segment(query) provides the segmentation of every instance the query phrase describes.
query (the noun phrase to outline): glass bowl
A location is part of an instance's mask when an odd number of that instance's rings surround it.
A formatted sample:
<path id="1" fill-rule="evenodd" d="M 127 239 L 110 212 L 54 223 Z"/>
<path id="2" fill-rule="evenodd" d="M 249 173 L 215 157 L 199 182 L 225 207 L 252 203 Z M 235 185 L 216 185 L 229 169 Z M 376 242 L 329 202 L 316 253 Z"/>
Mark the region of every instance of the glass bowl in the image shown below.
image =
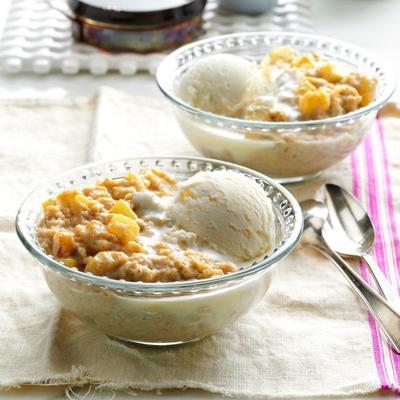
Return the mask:
<path id="1" fill-rule="evenodd" d="M 155 345 L 171 345 L 196 340 L 220 330 L 246 312 L 263 297 L 267 290 L 271 277 L 270 268 L 291 251 L 298 241 L 302 228 L 302 217 L 299 205 L 290 193 L 271 179 L 251 170 L 228 163 L 202 158 L 172 157 L 136 157 L 127 159 L 84 166 L 52 179 L 32 192 L 22 204 L 16 218 L 17 233 L 24 246 L 42 265 L 45 278 L 49 287 L 64 307 L 108 335 L 125 341 Z M 277 245 L 272 254 L 263 257 L 245 268 L 233 273 L 209 279 L 151 283 L 115 280 L 82 272 L 75 268 L 70 268 L 44 253 L 36 239 L 35 228 L 42 215 L 41 204 L 45 199 L 67 189 L 88 186 L 105 177 L 117 178 L 146 166 L 153 166 L 164 170 L 179 179 L 186 178 L 202 170 L 234 169 L 255 180 L 272 200 L 278 235 Z"/>
<path id="2" fill-rule="evenodd" d="M 277 32 L 254 32 L 219 36 L 195 42 L 175 50 L 161 63 L 157 71 L 156 78 L 159 88 L 172 104 L 179 124 L 183 132 L 194 147 L 203 155 L 243 165 L 269 175 L 282 183 L 301 181 L 314 176 L 349 155 L 359 144 L 371 126 L 378 111 L 390 98 L 394 90 L 394 82 L 390 74 L 377 59 L 362 49 L 340 41 L 308 34 Z M 367 106 L 341 116 L 320 120 L 285 122 L 263 122 L 227 117 L 196 109 L 183 101 L 176 94 L 176 86 L 187 69 L 196 61 L 213 54 L 225 53 L 241 56 L 249 60 L 258 62 L 265 57 L 270 48 L 282 45 L 290 45 L 301 53 L 310 52 L 317 52 L 346 67 L 377 77 L 379 81 L 375 100 Z"/>

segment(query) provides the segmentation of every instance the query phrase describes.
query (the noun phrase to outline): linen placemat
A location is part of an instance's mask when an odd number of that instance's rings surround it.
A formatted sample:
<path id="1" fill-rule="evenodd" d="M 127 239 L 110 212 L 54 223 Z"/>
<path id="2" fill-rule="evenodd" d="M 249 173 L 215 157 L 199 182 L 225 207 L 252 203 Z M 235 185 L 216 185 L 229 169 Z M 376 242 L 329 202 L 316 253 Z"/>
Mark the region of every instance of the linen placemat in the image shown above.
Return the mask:
<path id="1" fill-rule="evenodd" d="M 30 383 L 75 385 L 87 383 L 115 389 L 199 388 L 235 397 L 269 398 L 312 397 L 364 394 L 384 388 L 399 389 L 400 373 L 400 359 L 380 336 L 375 324 L 343 278 L 329 262 L 311 249 L 298 249 L 274 268 L 271 286 L 265 298 L 248 314 L 221 332 L 198 342 L 174 348 L 157 349 L 138 346 L 127 347 L 111 340 L 62 309 L 45 284 L 38 265 L 19 243 L 12 226 L 18 204 L 35 185 L 60 172 L 88 161 L 147 154 L 196 154 L 184 138 L 165 102 L 126 94 L 109 89 L 102 90 L 91 100 L 34 102 L 21 101 L 0 103 L 0 187 L 1 191 L 0 248 L 0 388 L 6 388 Z M 400 213 L 400 167 L 396 150 L 399 146 L 398 132 L 400 120 L 388 116 L 377 121 L 370 134 L 354 155 L 317 179 L 308 183 L 290 187 L 300 200 L 312 196 L 322 182 L 331 181 L 347 186 L 366 204 L 377 227 L 377 246 L 374 255 L 393 284 L 398 287 L 400 258 L 396 227 Z M 365 267 L 361 266 L 363 276 L 368 277 Z"/>

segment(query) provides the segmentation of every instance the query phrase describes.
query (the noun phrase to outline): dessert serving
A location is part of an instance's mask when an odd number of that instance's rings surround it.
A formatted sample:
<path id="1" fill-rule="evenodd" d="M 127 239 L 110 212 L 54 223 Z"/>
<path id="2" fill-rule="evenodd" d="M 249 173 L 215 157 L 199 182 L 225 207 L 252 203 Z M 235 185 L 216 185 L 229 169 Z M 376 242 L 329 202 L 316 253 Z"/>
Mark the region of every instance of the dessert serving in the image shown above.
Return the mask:
<path id="1" fill-rule="evenodd" d="M 275 224 L 271 201 L 254 181 L 237 172 L 227 171 L 200 172 L 180 184 L 170 175 L 156 168 L 146 168 L 137 173 L 131 172 L 121 178 L 113 180 L 108 178 L 98 182 L 94 186 L 64 191 L 43 202 L 43 218 L 37 226 L 37 239 L 45 251 L 66 265 L 96 275 L 131 281 L 156 282 L 202 279 L 229 273 L 237 270 L 240 264 L 271 252 L 274 247 L 275 233 Z"/>
<path id="2" fill-rule="evenodd" d="M 312 35 L 280 32 L 257 32 L 226 35 L 199 41 L 176 50 L 162 62 L 157 72 L 157 81 L 161 90 L 175 107 L 175 114 L 182 130 L 194 147 L 206 156 L 247 166 L 287 183 L 310 178 L 343 159 L 357 147 L 373 122 L 378 109 L 387 102 L 394 90 L 394 85 L 390 75 L 371 55 L 354 46 L 331 39 Z"/>
<path id="3" fill-rule="evenodd" d="M 192 64 L 178 83 L 177 92 L 180 97 L 194 107 L 214 113 L 248 120 L 271 121 L 286 121 L 315 120 L 339 116 L 356 110 L 371 103 L 375 97 L 377 78 L 358 71 L 353 71 L 316 52 L 301 54 L 290 45 L 272 48 L 260 63 L 251 62 L 243 57 L 229 54 L 217 54 L 206 57 Z"/>
<path id="4" fill-rule="evenodd" d="M 245 313 L 265 295 L 271 280 L 270 268 L 293 248 L 299 239 L 302 224 L 301 213 L 298 203 L 283 187 L 265 176 L 238 166 L 206 159 L 178 157 L 137 158 L 84 166 L 53 179 L 30 194 L 21 207 L 16 222 L 18 236 L 29 251 L 41 263 L 48 286 L 66 309 L 107 335 L 127 341 L 158 345 L 175 344 L 199 339 L 218 331 Z"/>

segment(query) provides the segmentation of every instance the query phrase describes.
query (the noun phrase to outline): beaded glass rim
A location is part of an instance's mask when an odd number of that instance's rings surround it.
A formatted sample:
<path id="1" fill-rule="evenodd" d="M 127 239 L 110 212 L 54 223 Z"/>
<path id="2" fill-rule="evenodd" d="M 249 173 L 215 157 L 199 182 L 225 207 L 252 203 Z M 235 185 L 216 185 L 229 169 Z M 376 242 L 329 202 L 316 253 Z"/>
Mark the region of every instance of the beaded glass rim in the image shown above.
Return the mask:
<path id="1" fill-rule="evenodd" d="M 299 240 L 302 230 L 303 223 L 301 209 L 295 198 L 283 187 L 272 179 L 250 169 L 226 162 L 199 157 L 169 156 L 135 157 L 112 161 L 90 164 L 71 170 L 54 178 L 48 183 L 40 186 L 30 193 L 21 205 L 16 217 L 16 230 L 19 238 L 28 251 L 41 263 L 71 279 L 109 289 L 138 294 L 149 292 L 153 294 L 169 292 L 179 295 L 183 291 L 191 293 L 204 289 L 213 289 L 225 283 L 233 282 L 252 275 L 267 268 L 285 256 L 292 250 Z M 36 240 L 35 227 L 41 215 L 41 204 L 43 200 L 63 190 L 74 187 L 79 187 L 88 182 L 93 183 L 98 179 L 105 177 L 117 178 L 129 172 L 145 166 L 164 168 L 168 172 L 185 175 L 193 174 L 199 171 L 224 169 L 237 171 L 255 180 L 262 188 L 266 194 L 272 201 L 275 212 L 284 223 L 282 241 L 275 249 L 273 253 L 236 272 L 217 277 L 198 280 L 148 283 L 144 282 L 133 282 L 92 275 L 66 266 L 44 252 Z"/>
<path id="2" fill-rule="evenodd" d="M 168 55 L 160 64 L 156 73 L 156 81 L 159 88 L 164 95 L 178 107 L 208 122 L 213 122 L 220 126 L 249 129 L 293 129 L 338 124 L 356 119 L 380 108 L 389 100 L 395 89 L 395 82 L 392 73 L 379 62 L 375 56 L 359 47 L 337 40 L 326 37 L 309 34 L 286 32 L 252 32 L 223 35 L 197 41 L 181 47 Z M 290 45 L 296 48 L 306 49 L 310 51 L 319 51 L 334 59 L 353 62 L 361 68 L 367 66 L 378 79 L 378 92 L 375 100 L 368 105 L 357 110 L 340 116 L 318 120 L 282 122 L 264 122 L 247 120 L 219 115 L 193 107 L 176 96 L 174 85 L 179 73 L 192 62 L 202 56 L 227 52 L 236 49 L 246 50 L 262 47 L 278 46 L 280 45 Z"/>

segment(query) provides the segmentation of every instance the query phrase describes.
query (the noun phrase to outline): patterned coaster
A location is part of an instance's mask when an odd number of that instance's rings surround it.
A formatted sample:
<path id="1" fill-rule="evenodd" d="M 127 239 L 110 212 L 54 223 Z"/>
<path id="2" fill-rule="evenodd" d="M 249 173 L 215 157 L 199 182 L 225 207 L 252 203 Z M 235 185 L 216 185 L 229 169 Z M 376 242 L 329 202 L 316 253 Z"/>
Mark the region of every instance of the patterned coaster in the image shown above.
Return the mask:
<path id="1" fill-rule="evenodd" d="M 138 70 L 153 73 L 166 53 L 158 53 L 142 55 L 129 53 L 109 54 L 90 46 L 74 42 L 72 34 L 70 21 L 57 11 L 49 7 L 44 0 L 13 0 L 0 42 L 0 71 L 8 73 L 33 72 L 40 74 L 45 74 L 56 71 L 66 74 L 74 74 L 84 71 L 97 75 L 101 75 L 111 72 L 117 72 L 124 75 L 134 75 Z M 277 5 L 271 12 L 256 16 L 249 16 L 228 13 L 218 8 L 217 0 L 209 0 L 204 15 L 204 34 L 200 37 L 205 37 L 242 31 L 275 30 L 301 31 L 306 32 L 312 29 L 311 13 L 309 0 L 279 0 Z M 65 0 L 52 0 L 57 5 L 65 5 Z"/>

